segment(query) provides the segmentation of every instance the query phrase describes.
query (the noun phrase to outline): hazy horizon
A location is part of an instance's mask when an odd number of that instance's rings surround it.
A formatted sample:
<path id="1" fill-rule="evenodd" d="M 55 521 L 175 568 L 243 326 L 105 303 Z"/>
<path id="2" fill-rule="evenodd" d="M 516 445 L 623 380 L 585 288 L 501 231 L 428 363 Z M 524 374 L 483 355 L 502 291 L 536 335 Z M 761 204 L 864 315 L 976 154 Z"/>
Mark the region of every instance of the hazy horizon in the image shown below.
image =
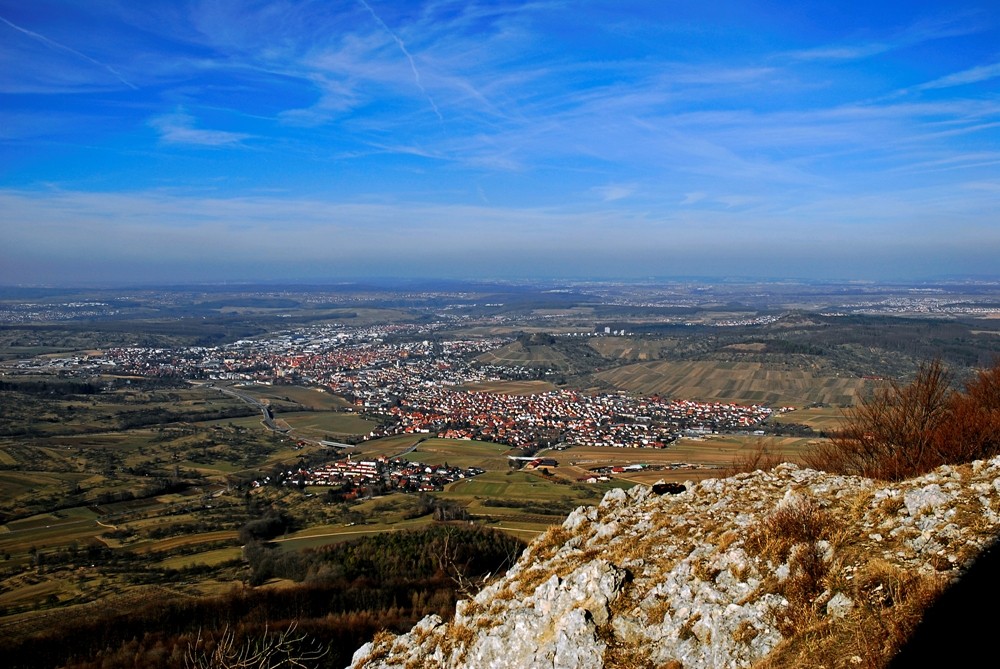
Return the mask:
<path id="1" fill-rule="evenodd" d="M 990 2 L 789 3 L 646 3 L 294 1 L 99 3 L 0 1 L 0 222 L 0 285 L 84 285 L 323 282 L 397 278 L 574 280 L 690 276 L 897 281 L 1000 275 L 1000 6 Z"/>

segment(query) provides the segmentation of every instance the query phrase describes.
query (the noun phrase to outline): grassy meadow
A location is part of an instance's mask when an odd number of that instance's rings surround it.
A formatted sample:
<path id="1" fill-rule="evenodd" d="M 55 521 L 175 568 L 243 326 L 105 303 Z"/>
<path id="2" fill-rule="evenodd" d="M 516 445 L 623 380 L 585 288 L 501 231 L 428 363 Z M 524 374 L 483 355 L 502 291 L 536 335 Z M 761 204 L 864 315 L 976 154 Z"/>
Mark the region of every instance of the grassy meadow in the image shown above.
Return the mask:
<path id="1" fill-rule="evenodd" d="M 450 466 L 467 468 L 476 467 L 490 471 L 502 471 L 507 469 L 507 458 L 503 456 L 511 450 L 504 445 L 472 440 L 462 440 L 433 438 L 419 442 L 413 451 L 403 456 L 406 460 L 422 462 L 431 465 L 442 465 L 447 462 Z"/>

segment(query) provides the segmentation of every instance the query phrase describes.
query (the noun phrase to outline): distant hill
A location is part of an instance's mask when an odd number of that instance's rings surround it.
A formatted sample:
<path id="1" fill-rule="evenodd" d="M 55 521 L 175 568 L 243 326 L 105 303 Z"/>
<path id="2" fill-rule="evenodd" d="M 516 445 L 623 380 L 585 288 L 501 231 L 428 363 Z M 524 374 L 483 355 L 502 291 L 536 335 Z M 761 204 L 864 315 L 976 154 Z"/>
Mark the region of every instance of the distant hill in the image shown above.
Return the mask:
<path id="1" fill-rule="evenodd" d="M 582 340 L 536 333 L 522 335 L 508 345 L 478 356 L 476 360 L 484 364 L 508 365 L 532 368 L 550 369 L 567 374 L 577 374 L 589 372 L 601 366 L 604 358 Z"/>

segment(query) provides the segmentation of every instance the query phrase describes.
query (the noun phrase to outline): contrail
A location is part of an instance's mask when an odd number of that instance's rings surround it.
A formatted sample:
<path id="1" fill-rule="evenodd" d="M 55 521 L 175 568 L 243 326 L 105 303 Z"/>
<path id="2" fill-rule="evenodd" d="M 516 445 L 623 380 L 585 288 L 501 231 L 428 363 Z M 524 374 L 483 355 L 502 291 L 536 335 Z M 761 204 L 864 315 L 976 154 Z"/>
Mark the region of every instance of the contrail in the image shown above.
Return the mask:
<path id="1" fill-rule="evenodd" d="M 358 0 L 371 15 L 394 40 L 397 44 L 399 48 L 408 60 L 417 86 L 424 94 L 439 119 L 443 121 L 443 118 L 436 104 L 423 85 L 413 57 L 406 48 L 404 43 L 373 10 L 366 0 Z"/>
<path id="2" fill-rule="evenodd" d="M 37 33 L 19 26 L 0 16 L 1 21 L 16 30 L 53 48 L 64 50 L 95 65 L 105 69 L 118 79 L 122 83 L 134 90 L 138 90 L 138 87 L 134 85 L 123 77 L 120 73 L 110 66 L 100 62 L 72 48 L 57 42 Z"/>

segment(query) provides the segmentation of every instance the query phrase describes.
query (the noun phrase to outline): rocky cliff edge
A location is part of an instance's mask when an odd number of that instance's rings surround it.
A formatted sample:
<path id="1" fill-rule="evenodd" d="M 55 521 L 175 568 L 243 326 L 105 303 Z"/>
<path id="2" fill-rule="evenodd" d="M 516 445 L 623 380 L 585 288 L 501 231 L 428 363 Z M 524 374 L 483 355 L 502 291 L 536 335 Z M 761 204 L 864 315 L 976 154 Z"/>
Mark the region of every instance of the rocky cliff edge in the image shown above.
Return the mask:
<path id="1" fill-rule="evenodd" d="M 404 635 L 381 634 L 356 652 L 351 665 L 357 669 L 551 667 L 561 669 L 608 667 L 663 667 L 671 669 L 706 667 L 884 666 L 914 628 L 926 607 L 947 584 L 957 579 L 1000 532 L 1000 459 L 944 468 L 897 484 L 830 474 L 783 464 L 772 470 L 686 484 L 685 492 L 659 495 L 646 486 L 608 492 L 597 507 L 577 508 L 563 523 L 532 542 L 513 568 L 470 600 L 460 602 L 452 622 L 430 615 Z"/>

